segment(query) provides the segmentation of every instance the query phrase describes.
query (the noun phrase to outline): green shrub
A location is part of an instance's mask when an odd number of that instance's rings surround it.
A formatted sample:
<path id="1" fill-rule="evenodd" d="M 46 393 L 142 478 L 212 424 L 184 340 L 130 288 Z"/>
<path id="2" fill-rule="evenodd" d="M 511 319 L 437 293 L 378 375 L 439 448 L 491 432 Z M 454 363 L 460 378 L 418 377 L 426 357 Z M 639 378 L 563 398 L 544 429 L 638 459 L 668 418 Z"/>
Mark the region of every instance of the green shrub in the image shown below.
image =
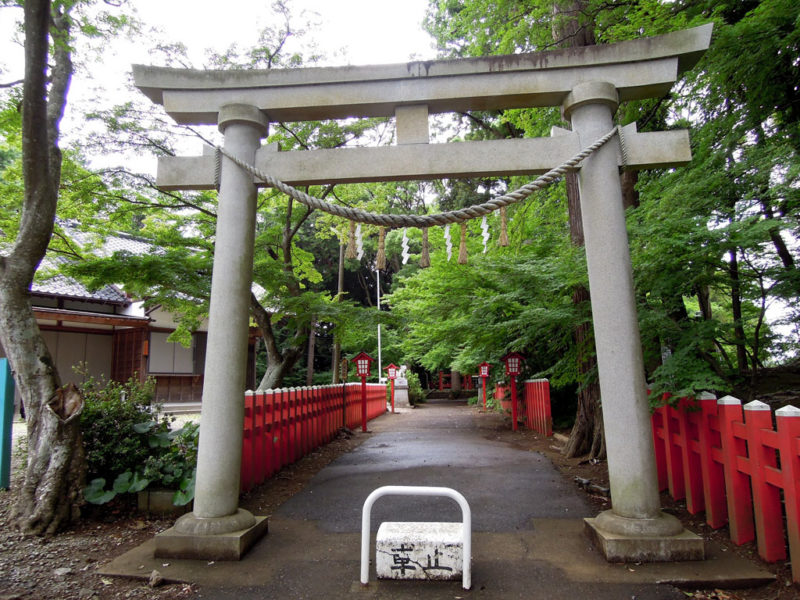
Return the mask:
<path id="1" fill-rule="evenodd" d="M 144 463 L 151 452 L 146 436 L 135 431 L 135 425 L 157 419 L 156 414 L 150 403 L 154 395 L 155 382 L 151 380 L 141 383 L 133 379 L 125 383 L 99 381 L 89 377 L 81 387 L 85 403 L 81 418 L 81 425 L 87 464 L 87 479 L 104 478 L 112 481 L 117 475 L 126 471 L 132 471 Z M 169 431 L 169 421 L 163 418 L 160 427 L 161 431 Z"/>
<path id="2" fill-rule="evenodd" d="M 172 502 L 179 505 L 188 503 L 193 498 L 199 425 L 190 422 L 178 429 L 171 429 L 172 418 L 158 415 L 156 409 L 149 404 L 153 397 L 154 383 L 151 379 L 142 384 L 132 379 L 124 384 L 113 382 L 99 382 L 89 378 L 83 386 L 85 405 L 81 418 L 89 484 L 84 490 L 84 496 L 89 503 L 106 504 L 118 494 L 138 492 L 150 486 L 177 489 Z M 113 482 L 108 489 L 107 482 Z"/>
<path id="3" fill-rule="evenodd" d="M 410 404 L 414 405 L 419 404 L 425 401 L 426 396 L 421 385 L 418 374 L 409 370 L 407 370 L 405 375 L 407 379 L 409 388 L 408 391 Z"/>

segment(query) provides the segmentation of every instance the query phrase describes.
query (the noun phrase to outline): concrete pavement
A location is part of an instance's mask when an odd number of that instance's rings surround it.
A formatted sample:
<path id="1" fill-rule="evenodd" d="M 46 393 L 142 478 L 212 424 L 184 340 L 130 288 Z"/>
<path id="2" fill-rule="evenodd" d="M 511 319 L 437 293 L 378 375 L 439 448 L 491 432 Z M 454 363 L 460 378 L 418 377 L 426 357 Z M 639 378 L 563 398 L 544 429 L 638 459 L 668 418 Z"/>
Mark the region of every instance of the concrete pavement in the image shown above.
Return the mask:
<path id="1" fill-rule="evenodd" d="M 306 488 L 282 505 L 270 519 L 270 532 L 240 562 L 215 562 L 154 559 L 152 540 L 102 567 L 103 574 L 146 577 L 155 568 L 167 579 L 198 583 L 201 597 L 217 600 L 259 598 L 486 598 L 518 598 L 677 599 L 686 597 L 669 583 L 679 583 L 691 589 L 705 586 L 734 587 L 771 580 L 772 575 L 749 562 L 708 544 L 708 561 L 635 565 L 608 564 L 583 533 L 583 518 L 594 514 L 577 489 L 564 479 L 543 455 L 491 439 L 487 418 L 461 403 L 432 402 L 401 414 L 386 415 L 371 423 L 367 441 L 318 473 Z M 416 582 L 376 581 L 372 567 L 369 587 L 359 585 L 361 509 L 368 493 L 383 485 L 418 485 L 454 487 L 469 501 L 473 519 L 473 588 L 464 592 L 459 582 Z M 460 521 L 460 509 L 448 499 L 386 497 L 377 502 L 373 511 L 371 551 L 374 555 L 374 532 L 381 521 Z"/>

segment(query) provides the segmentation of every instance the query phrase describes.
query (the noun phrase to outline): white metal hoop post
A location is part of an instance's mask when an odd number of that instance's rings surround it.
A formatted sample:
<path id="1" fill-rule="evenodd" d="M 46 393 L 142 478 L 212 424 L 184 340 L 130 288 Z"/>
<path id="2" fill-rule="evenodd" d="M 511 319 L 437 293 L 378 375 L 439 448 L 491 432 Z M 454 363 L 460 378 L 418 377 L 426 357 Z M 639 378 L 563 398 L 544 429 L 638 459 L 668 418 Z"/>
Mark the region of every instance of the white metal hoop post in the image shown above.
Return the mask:
<path id="1" fill-rule="evenodd" d="M 463 560 L 462 585 L 463 589 L 471 589 L 471 512 L 468 502 L 462 494 L 450 488 L 440 487 L 412 486 L 383 486 L 373 491 L 365 501 L 362 512 L 361 567 L 360 580 L 363 585 L 367 585 L 369 581 L 370 520 L 372 507 L 376 500 L 386 495 L 448 497 L 457 502 L 461 508 L 462 512 L 463 546 Z"/>

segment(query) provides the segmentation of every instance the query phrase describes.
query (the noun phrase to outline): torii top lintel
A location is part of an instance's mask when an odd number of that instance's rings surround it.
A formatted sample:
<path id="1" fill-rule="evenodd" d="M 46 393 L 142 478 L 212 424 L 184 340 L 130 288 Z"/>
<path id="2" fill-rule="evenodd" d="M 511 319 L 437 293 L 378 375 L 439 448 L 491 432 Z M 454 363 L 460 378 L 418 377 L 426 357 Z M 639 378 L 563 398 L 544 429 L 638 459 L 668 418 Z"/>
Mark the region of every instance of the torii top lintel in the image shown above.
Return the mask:
<path id="1" fill-rule="evenodd" d="M 599 45 L 548 52 L 476 58 L 412 62 L 384 65 L 262 70 L 190 70 L 133 65 L 135 85 L 154 102 L 161 104 L 176 122 L 186 124 L 216 124 L 220 107 L 230 104 L 248 104 L 261 109 L 270 121 L 294 121 L 362 117 L 393 116 L 398 107 L 426 104 L 430 113 L 454 111 L 502 109 L 560 105 L 575 85 L 590 81 L 602 81 L 615 85 L 621 101 L 660 96 L 668 92 L 681 73 L 695 65 L 710 43 L 712 24 L 659 36 L 606 45 Z"/>

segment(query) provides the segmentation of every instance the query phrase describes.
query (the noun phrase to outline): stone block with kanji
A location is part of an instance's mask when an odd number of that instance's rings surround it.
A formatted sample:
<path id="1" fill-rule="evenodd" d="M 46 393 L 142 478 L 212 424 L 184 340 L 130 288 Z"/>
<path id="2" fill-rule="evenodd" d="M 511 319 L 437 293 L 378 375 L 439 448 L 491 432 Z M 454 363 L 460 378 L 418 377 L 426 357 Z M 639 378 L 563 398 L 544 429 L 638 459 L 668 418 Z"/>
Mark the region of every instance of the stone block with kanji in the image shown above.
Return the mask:
<path id="1" fill-rule="evenodd" d="M 381 579 L 402 579 L 443 580 L 458 579 L 462 577 L 464 560 L 463 543 L 464 535 L 462 522 L 384 522 L 379 527 L 376 539 L 376 567 L 377 577 Z"/>

